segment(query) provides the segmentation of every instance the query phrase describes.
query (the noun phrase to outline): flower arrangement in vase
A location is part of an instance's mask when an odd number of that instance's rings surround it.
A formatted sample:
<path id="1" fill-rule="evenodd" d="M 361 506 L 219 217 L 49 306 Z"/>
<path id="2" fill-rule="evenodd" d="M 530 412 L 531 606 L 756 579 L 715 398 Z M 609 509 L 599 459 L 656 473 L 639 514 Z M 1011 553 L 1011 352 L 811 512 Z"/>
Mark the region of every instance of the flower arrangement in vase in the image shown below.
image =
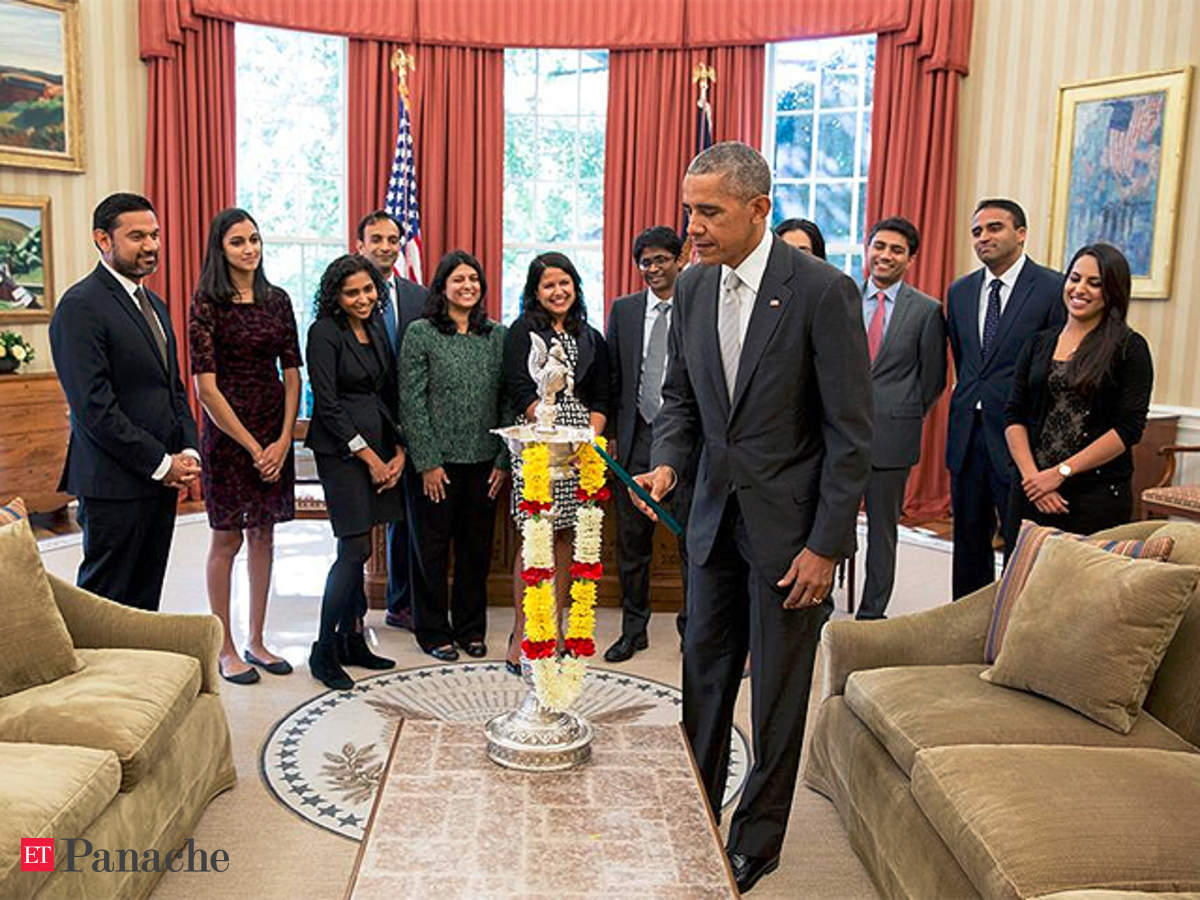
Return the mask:
<path id="1" fill-rule="evenodd" d="M 35 357 L 35 352 L 32 346 L 22 335 L 12 331 L 0 331 L 0 375 L 15 372 L 21 365 L 31 362 Z"/>

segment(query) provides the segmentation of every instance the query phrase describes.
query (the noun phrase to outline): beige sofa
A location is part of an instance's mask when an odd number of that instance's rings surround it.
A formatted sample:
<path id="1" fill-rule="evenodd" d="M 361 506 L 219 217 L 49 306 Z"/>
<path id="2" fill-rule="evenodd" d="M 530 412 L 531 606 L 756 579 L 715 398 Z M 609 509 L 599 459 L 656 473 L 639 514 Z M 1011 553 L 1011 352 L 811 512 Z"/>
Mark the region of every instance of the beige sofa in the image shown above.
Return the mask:
<path id="1" fill-rule="evenodd" d="M 883 896 L 925 898 L 1066 896 L 1078 898 L 1128 896 L 1120 892 L 1152 892 L 1161 896 L 1200 891 L 1200 591 L 1195 594 L 1156 674 L 1133 731 L 1122 735 L 1042 696 L 992 685 L 979 678 L 996 584 L 955 603 L 919 614 L 878 622 L 835 621 L 827 624 L 821 641 L 825 680 L 804 774 L 807 784 L 834 801 L 853 845 Z M 1176 542 L 1171 562 L 1200 564 L 1200 525 L 1170 524 Z M 1143 521 L 1102 533 L 1113 540 L 1147 538 L 1164 523 Z"/>
<path id="2" fill-rule="evenodd" d="M 27 553 L 20 557 L 30 583 L 45 578 L 76 650 L 76 671 L 0 698 L 0 897 L 137 898 L 147 896 L 159 879 L 169 853 L 185 844 L 207 802 L 236 782 L 229 730 L 218 692 L 217 656 L 221 638 L 219 621 L 211 616 L 150 613 L 121 606 L 45 574 Z M 21 871 L 21 838 L 54 838 L 54 871 Z M 201 849 L 210 868 L 216 847 L 195 848 L 190 862 L 198 867 Z M 21 542 L 34 540 L 25 522 L 5 528 L 22 529 Z M 69 850 L 73 847 L 77 872 L 67 871 Z M 172 860 L 176 868 L 189 865 L 186 856 Z M 15 565 L 12 555 L 0 559 L 0 566 Z M 11 598 L 0 597 L 0 609 L 10 605 Z M 106 864 L 115 871 L 95 871 Z"/>

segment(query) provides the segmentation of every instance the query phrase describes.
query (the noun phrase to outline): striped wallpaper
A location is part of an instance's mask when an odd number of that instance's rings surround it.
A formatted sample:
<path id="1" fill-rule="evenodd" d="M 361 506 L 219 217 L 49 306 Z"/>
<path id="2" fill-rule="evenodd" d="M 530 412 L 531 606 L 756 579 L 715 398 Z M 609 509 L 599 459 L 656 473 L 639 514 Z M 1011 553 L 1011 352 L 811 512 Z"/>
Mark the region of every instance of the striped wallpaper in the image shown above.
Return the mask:
<path id="1" fill-rule="evenodd" d="M 1200 2 L 1196 0 L 975 0 L 970 75 L 964 80 L 961 104 L 956 216 L 961 238 L 955 254 L 961 273 L 977 267 L 968 234 L 974 202 L 984 196 L 1009 196 L 1021 202 L 1029 218 L 1028 252 L 1041 263 L 1048 257 L 1057 89 L 1063 83 L 1200 64 Z M 1200 365 L 1196 365 L 1196 348 L 1200 346 L 1200 95 L 1200 72 L 1193 73 L 1188 143 L 1182 172 L 1172 294 L 1169 300 L 1133 301 L 1129 322 L 1149 340 L 1155 363 L 1154 403 L 1174 406 L 1200 408 Z"/>
<path id="2" fill-rule="evenodd" d="M 80 4 L 85 139 L 84 146 L 86 171 L 78 174 L 0 167 L 0 194 L 49 195 L 50 205 L 54 287 L 57 296 L 94 267 L 97 257 L 90 238 L 90 215 L 97 201 L 116 190 L 141 190 L 143 182 L 144 137 L 147 95 L 146 76 L 138 55 L 138 0 L 84 0 Z M 20 331 L 36 345 L 37 357 L 29 371 L 52 370 L 48 340 L 47 324 L 12 325 L 5 323 L 0 327 Z"/>

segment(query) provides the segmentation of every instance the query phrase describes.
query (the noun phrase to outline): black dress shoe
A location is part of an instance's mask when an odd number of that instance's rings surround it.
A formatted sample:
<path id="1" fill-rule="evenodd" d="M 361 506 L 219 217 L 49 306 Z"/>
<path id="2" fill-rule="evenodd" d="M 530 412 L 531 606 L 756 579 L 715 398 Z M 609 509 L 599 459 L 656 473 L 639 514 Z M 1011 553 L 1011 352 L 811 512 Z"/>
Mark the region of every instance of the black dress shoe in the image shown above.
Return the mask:
<path id="1" fill-rule="evenodd" d="M 247 663 L 261 668 L 271 674 L 278 675 L 285 675 L 289 674 L 293 671 L 293 667 L 287 661 L 282 659 L 272 662 L 267 662 L 258 658 L 247 649 L 243 651 L 243 658 Z"/>
<path id="2" fill-rule="evenodd" d="M 452 645 L 444 645 L 446 646 L 428 648 L 426 652 L 435 658 L 445 662 L 453 662 L 459 659 L 458 651 Z"/>
<path id="3" fill-rule="evenodd" d="M 309 660 L 309 665 L 312 676 L 332 690 L 348 690 L 354 687 L 354 682 L 337 661 L 337 653 L 334 643 L 323 644 L 319 641 L 313 643 Z"/>
<path id="4" fill-rule="evenodd" d="M 485 643 L 481 640 L 474 640 L 464 643 L 459 642 L 458 646 L 469 656 L 473 658 L 481 658 L 487 655 L 487 648 Z"/>
<path id="5" fill-rule="evenodd" d="M 744 894 L 749 892 L 762 877 L 778 869 L 780 859 L 779 855 L 769 858 L 750 856 L 732 851 L 727 851 L 738 892 Z"/>
<path id="6" fill-rule="evenodd" d="M 352 665 L 374 670 L 382 670 L 394 668 L 396 664 L 394 660 L 377 655 L 370 650 L 362 633 L 356 631 L 336 634 L 336 642 L 338 662 L 342 665 Z"/>
<path id="7" fill-rule="evenodd" d="M 613 663 L 626 661 L 632 657 L 636 651 L 648 649 L 648 638 L 644 631 L 635 636 L 623 635 L 605 652 L 605 660 Z"/>
<path id="8" fill-rule="evenodd" d="M 395 613 L 389 611 L 385 615 L 385 623 L 390 626 L 407 630 L 412 631 L 413 627 L 412 614 L 410 609 L 404 608 Z"/>

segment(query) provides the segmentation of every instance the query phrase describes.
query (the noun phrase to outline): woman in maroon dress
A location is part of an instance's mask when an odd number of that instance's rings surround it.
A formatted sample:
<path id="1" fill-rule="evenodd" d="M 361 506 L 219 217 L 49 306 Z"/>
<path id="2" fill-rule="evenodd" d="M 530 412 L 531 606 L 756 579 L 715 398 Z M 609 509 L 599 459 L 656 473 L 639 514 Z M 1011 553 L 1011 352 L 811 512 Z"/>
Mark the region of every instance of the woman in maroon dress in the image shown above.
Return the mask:
<path id="1" fill-rule="evenodd" d="M 201 441 L 203 491 L 211 530 L 206 576 L 211 611 L 223 621 L 224 640 L 219 659 L 220 674 L 228 681 L 245 685 L 260 680 L 254 665 L 276 675 L 292 672 L 290 664 L 264 647 L 263 630 L 272 572 L 274 524 L 294 517 L 294 467 L 292 441 L 299 400 L 301 362 L 295 320 L 288 294 L 268 282 L 262 270 L 262 247 L 258 226 L 247 212 L 234 208 L 219 212 L 211 226 L 204 265 L 190 311 L 189 336 L 192 369 L 205 413 Z M 230 631 L 230 597 L 233 564 L 246 534 L 250 596 L 249 638 L 240 660 Z"/>

